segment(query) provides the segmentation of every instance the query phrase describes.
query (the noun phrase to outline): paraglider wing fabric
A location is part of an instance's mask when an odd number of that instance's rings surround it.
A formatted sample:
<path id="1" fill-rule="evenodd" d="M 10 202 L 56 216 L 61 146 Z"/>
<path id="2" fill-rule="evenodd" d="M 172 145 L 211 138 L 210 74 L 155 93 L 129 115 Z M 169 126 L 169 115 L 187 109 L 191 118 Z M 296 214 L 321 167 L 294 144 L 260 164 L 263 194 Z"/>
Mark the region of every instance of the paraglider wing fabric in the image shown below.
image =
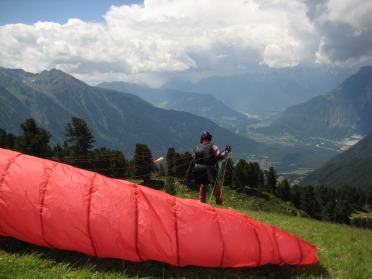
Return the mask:
<path id="1" fill-rule="evenodd" d="M 178 198 L 159 191 L 122 180 L 113 179 L 91 172 L 60 163 L 30 156 L 0 148 L 0 235 L 9 236 L 30 243 L 42 246 L 75 251 L 102 258 L 116 258 L 133 261 L 155 260 L 178 266 L 192 265 L 210 267 L 252 267 L 266 264 L 289 265 L 311 264 L 317 262 L 316 247 L 312 244 L 278 228 L 254 220 L 246 215 L 229 210 L 213 207 L 195 200 Z"/>

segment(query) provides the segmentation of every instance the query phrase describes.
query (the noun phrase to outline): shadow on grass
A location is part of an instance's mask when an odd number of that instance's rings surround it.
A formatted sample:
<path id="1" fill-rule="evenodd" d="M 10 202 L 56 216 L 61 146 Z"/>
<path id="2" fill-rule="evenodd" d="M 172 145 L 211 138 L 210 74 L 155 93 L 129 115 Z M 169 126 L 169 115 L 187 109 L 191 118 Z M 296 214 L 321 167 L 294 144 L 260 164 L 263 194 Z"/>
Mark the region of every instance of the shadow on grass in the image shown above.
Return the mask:
<path id="1" fill-rule="evenodd" d="M 328 271 L 319 264 L 304 266 L 284 266 L 268 265 L 251 268 L 211 268 L 191 266 L 181 267 L 177 267 L 154 261 L 140 262 L 142 263 L 121 260 L 117 259 L 102 259 L 82 254 L 77 252 L 46 248 L 26 243 L 12 238 L 0 236 L 0 255 L 4 252 L 15 255 L 23 256 L 28 255 L 54 262 L 50 269 L 61 264 L 70 266 L 74 271 L 78 271 L 82 269 L 88 269 L 93 274 L 97 272 L 103 274 L 105 278 L 122 276 L 126 278 L 235 278 L 312 278 L 316 277 L 325 278 L 329 277 Z M 2 255 L 2 259 L 6 256 Z M 70 276 L 66 273 L 66 277 Z"/>

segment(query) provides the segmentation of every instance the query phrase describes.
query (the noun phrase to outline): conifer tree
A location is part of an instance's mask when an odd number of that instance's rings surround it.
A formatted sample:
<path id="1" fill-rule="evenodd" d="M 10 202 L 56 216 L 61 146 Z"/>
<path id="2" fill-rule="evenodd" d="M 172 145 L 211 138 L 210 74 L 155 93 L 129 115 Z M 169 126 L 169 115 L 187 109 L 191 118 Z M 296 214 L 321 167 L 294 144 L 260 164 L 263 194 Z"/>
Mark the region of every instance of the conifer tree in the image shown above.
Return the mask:
<path id="1" fill-rule="evenodd" d="M 175 177 L 181 178 L 185 178 L 185 175 L 186 177 L 188 171 L 191 167 L 190 163 L 193 161 L 192 154 L 188 152 L 183 153 L 178 153 L 176 152 L 174 156 L 174 159 L 173 163 L 174 167 L 173 174 Z"/>
<path id="2" fill-rule="evenodd" d="M 327 187 L 323 186 L 317 186 L 319 187 L 315 187 L 315 193 L 318 201 L 321 207 L 322 207 L 326 205 L 331 201 L 337 200 L 336 199 L 336 192 L 334 188 Z"/>
<path id="3" fill-rule="evenodd" d="M 335 221 L 335 217 L 334 214 L 336 204 L 335 201 L 331 200 L 330 199 L 327 203 L 321 206 L 321 212 L 320 214 L 321 220 L 326 221 L 333 222 Z"/>
<path id="4" fill-rule="evenodd" d="M 318 219 L 320 219 L 320 207 L 318 202 L 316 198 L 315 191 L 313 186 L 303 186 L 301 192 L 301 208 L 308 214 L 312 217 Z"/>
<path id="5" fill-rule="evenodd" d="M 65 135 L 67 139 L 66 143 L 72 152 L 74 157 L 78 157 L 87 156 L 91 154 L 91 150 L 95 142 L 94 137 L 90 129 L 87 124 L 83 119 L 76 117 L 72 117 L 71 122 L 67 123 L 65 127 Z"/>
<path id="6" fill-rule="evenodd" d="M 120 151 L 115 150 L 111 150 L 104 147 L 94 150 L 94 159 L 92 164 L 92 168 L 98 172 L 106 176 L 116 178 L 124 178 L 127 174 L 126 162 L 124 154 Z"/>
<path id="7" fill-rule="evenodd" d="M 53 148 L 53 149 L 55 160 L 57 160 L 61 162 L 64 162 L 64 151 L 62 147 L 58 144 Z"/>
<path id="8" fill-rule="evenodd" d="M 147 146 L 146 144 L 136 144 L 135 152 L 134 157 L 134 174 L 135 176 L 144 180 L 144 182 L 148 182 L 150 180 L 152 171 L 156 170 L 155 169 L 155 164 L 153 161 L 153 159 L 151 151 Z"/>
<path id="9" fill-rule="evenodd" d="M 48 157 L 52 155 L 52 151 L 48 143 L 50 138 L 51 138 L 51 134 L 47 131 L 39 126 L 33 118 L 27 118 L 25 122 L 20 125 L 22 130 L 23 130 L 23 134 L 19 136 L 16 140 L 16 146 L 17 150 L 26 154 L 37 156 L 43 158 Z"/>
<path id="10" fill-rule="evenodd" d="M 234 181 L 237 186 L 239 184 L 244 187 L 247 185 L 249 185 L 249 173 L 248 175 L 249 169 L 249 165 L 247 161 L 242 159 L 240 159 L 236 165 L 234 169 L 235 170 L 235 174 Z"/>
<path id="11" fill-rule="evenodd" d="M 359 198 L 358 200 L 358 204 L 361 209 L 364 205 L 366 205 L 367 198 L 366 194 L 362 189 L 358 188 L 357 190 Z"/>
<path id="12" fill-rule="evenodd" d="M 284 179 L 280 184 L 279 182 L 278 189 L 278 194 L 281 199 L 285 201 L 289 201 L 291 197 L 291 191 L 289 183 L 287 179 L 285 177 Z"/>
<path id="13" fill-rule="evenodd" d="M 158 167 L 158 170 L 159 176 L 165 176 L 165 170 L 163 164 L 159 164 L 161 165 Z"/>
<path id="14" fill-rule="evenodd" d="M 247 172 L 248 178 L 248 184 L 253 188 L 258 188 L 260 185 L 260 178 L 262 170 L 257 162 L 252 162 L 248 163 L 248 174 Z"/>
<path id="15" fill-rule="evenodd" d="M 370 210 L 372 210 L 372 190 L 371 190 L 369 191 L 368 191 L 366 199 L 367 208 Z"/>
<path id="16" fill-rule="evenodd" d="M 297 207 L 295 208 L 300 208 L 301 206 L 301 190 L 300 186 L 296 184 L 296 185 L 293 186 L 291 190 L 291 202 Z"/>
<path id="17" fill-rule="evenodd" d="M 269 169 L 270 170 L 265 171 L 265 187 L 269 192 L 274 193 L 276 192 L 277 178 L 277 174 L 275 168 L 271 166 Z"/>
<path id="18" fill-rule="evenodd" d="M 13 149 L 15 148 L 16 136 L 13 134 L 8 134 L 4 129 L 0 128 L 0 147 L 2 148 Z"/>
<path id="19" fill-rule="evenodd" d="M 346 203 L 343 201 L 338 201 L 335 206 L 334 213 L 334 217 L 333 217 L 335 222 L 340 223 L 346 224 L 350 224 L 350 217 L 352 212 L 352 208 Z"/>
<path id="20" fill-rule="evenodd" d="M 174 148 L 173 147 L 169 147 L 167 152 L 166 159 L 166 175 L 171 177 L 175 175 L 175 157 L 176 153 Z"/>

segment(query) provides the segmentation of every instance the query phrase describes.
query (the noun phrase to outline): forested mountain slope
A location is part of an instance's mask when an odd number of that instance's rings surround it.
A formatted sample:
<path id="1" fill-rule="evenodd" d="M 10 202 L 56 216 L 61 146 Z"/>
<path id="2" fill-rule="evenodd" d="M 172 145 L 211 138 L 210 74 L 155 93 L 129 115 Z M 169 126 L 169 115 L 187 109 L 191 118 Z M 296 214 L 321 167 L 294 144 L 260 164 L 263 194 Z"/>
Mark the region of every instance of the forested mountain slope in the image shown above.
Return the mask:
<path id="1" fill-rule="evenodd" d="M 368 190 L 372 189 L 372 132 L 348 150 L 342 153 L 329 161 L 324 165 L 307 176 L 304 179 L 301 183 L 303 185 L 321 185 L 337 187 L 348 186 L 359 187 Z"/>
<path id="2" fill-rule="evenodd" d="M 356 74 L 348 78 L 339 86 L 328 94 L 316 97 L 307 102 L 287 108 L 283 114 L 277 119 L 272 124 L 269 128 L 262 129 L 261 132 L 274 134 L 287 133 L 301 137 L 321 137 L 334 140 L 341 140 L 356 134 L 361 134 L 365 135 L 372 132 L 372 67 L 364 67 Z"/>

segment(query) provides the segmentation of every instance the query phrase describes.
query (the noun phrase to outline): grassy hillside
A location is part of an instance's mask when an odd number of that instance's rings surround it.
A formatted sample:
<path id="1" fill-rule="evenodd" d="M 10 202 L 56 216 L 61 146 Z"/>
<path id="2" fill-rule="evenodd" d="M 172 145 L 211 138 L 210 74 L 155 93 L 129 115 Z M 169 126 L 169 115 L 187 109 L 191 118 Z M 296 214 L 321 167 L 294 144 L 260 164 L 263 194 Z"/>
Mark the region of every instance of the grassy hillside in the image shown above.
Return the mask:
<path id="1" fill-rule="evenodd" d="M 163 263 L 153 262 L 136 263 L 114 259 L 101 259 L 74 252 L 42 248 L 24 243 L 7 237 L 0 237 L 0 278 L 369 278 L 372 273 L 372 231 L 353 228 L 346 226 L 315 221 L 310 219 L 291 215 L 296 214 L 302 215 L 301 212 L 293 212 L 293 207 L 289 204 L 283 204 L 268 194 L 247 189 L 246 195 L 224 187 L 223 192 L 225 203 L 224 207 L 247 214 L 259 221 L 279 227 L 304 239 L 316 245 L 318 249 L 319 263 L 311 266 L 280 266 L 268 265 L 255 268 L 206 268 L 190 266 L 186 267 L 174 267 Z M 178 185 L 177 190 L 180 197 L 196 199 L 198 193 L 184 186 Z M 272 213 L 273 210 L 282 212 L 287 214 Z M 211 204 L 215 206 L 213 198 Z"/>

